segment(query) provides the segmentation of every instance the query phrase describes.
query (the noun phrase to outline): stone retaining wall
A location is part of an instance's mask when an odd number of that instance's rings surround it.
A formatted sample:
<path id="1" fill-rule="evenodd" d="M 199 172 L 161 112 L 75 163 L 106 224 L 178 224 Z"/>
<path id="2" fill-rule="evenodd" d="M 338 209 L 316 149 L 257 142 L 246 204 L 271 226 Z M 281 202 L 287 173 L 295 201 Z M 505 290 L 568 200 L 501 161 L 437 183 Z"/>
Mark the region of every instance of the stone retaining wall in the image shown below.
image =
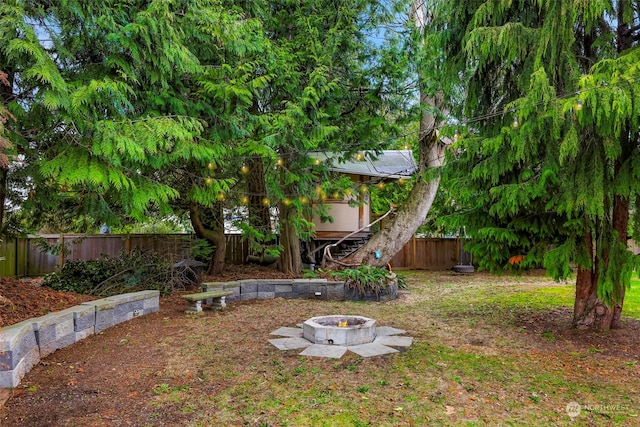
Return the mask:
<path id="1" fill-rule="evenodd" d="M 63 348 L 100 331 L 139 316 L 159 311 L 159 291 L 151 290 L 112 296 L 104 299 L 86 302 L 68 309 L 28 320 L 0 329 L 0 388 L 16 387 L 27 372 L 43 358 L 58 349 Z"/>
<path id="2" fill-rule="evenodd" d="M 307 298 L 325 300 L 345 300 L 345 291 L 344 282 L 340 281 L 328 281 L 325 279 L 250 279 L 228 282 L 211 282 L 202 284 L 202 291 L 205 292 L 216 290 L 230 290 L 234 293 L 226 297 L 226 303 L 255 299 L 290 298 Z"/>
<path id="3" fill-rule="evenodd" d="M 0 388 L 16 387 L 27 372 L 43 358 L 57 350 L 117 324 L 130 320 L 135 317 L 159 311 L 159 291 L 140 291 L 83 303 L 68 309 L 25 321 L 0 329 Z M 233 291 L 233 294 L 226 297 L 226 302 L 232 302 L 256 299 L 289 298 L 305 298 L 325 300 L 344 300 L 346 296 L 344 282 L 321 279 L 252 279 L 228 282 L 211 282 L 201 284 L 204 292 L 223 289 Z"/>

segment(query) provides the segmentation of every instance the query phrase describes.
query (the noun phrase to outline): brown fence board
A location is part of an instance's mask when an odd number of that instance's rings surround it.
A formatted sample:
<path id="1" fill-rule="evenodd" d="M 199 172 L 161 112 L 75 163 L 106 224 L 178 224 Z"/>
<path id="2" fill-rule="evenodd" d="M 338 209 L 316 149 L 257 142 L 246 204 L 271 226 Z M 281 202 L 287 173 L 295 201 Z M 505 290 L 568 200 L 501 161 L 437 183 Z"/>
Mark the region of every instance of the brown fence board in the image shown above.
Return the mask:
<path id="1" fill-rule="evenodd" d="M 400 252 L 394 256 L 390 264 L 395 269 L 414 269 L 437 270 L 447 270 L 453 268 L 458 262 L 457 239 L 414 238 L 406 244 Z"/>
<path id="2" fill-rule="evenodd" d="M 192 258 L 191 249 L 197 239 L 192 234 L 174 234 L 160 235 L 134 234 L 128 235 L 105 234 L 101 235 L 50 235 L 32 236 L 11 241 L 0 242 L 0 255 L 8 259 L 0 262 L 0 275 L 5 276 L 39 276 L 55 271 L 64 260 L 81 260 L 98 259 L 104 255 L 116 256 L 122 251 L 135 249 L 155 251 L 175 261 Z M 412 269 L 445 270 L 450 269 L 458 263 L 459 252 L 457 239 L 436 239 L 414 238 L 390 261 L 392 269 Z M 242 265 L 246 262 L 249 252 L 249 242 L 240 235 L 227 235 L 226 263 Z M 41 251 L 35 243 L 36 239 L 43 239 L 50 245 L 59 245 L 61 236 L 68 251 L 63 259 L 56 255 Z"/>

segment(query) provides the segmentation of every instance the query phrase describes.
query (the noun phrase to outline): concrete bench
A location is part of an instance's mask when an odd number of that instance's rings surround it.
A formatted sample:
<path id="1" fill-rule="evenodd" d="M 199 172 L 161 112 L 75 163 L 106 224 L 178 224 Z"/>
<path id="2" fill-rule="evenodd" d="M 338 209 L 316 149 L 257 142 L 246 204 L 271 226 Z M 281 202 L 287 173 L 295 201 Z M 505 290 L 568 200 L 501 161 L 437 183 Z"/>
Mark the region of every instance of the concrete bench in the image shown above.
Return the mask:
<path id="1" fill-rule="evenodd" d="M 202 305 L 203 301 L 211 300 L 211 308 L 220 309 L 226 307 L 225 297 L 229 295 L 233 295 L 233 291 L 229 290 L 211 290 L 213 291 L 182 295 L 181 297 L 191 303 L 185 313 L 195 313 L 202 312 Z"/>

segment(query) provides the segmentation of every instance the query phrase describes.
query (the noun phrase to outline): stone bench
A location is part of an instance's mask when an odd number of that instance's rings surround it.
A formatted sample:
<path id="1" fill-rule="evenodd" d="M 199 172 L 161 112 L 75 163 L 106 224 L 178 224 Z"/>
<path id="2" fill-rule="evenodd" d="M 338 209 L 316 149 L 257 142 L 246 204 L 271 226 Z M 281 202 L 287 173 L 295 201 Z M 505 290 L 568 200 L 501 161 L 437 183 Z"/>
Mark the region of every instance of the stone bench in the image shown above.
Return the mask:
<path id="1" fill-rule="evenodd" d="M 234 291 L 228 290 L 211 290 L 213 291 L 202 292 L 194 294 L 188 294 L 180 296 L 191 304 L 185 312 L 188 313 L 195 313 L 202 312 L 202 304 L 205 300 L 212 308 L 219 309 L 226 307 L 226 303 L 225 300 L 226 296 L 232 295 Z"/>

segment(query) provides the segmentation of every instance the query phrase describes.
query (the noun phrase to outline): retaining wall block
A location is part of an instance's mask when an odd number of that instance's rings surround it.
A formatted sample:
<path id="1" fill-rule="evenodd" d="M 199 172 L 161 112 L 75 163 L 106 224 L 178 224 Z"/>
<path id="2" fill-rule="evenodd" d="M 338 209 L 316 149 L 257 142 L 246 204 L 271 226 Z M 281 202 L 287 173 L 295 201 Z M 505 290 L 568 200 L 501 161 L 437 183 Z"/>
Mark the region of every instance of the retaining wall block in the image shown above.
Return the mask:
<path id="1" fill-rule="evenodd" d="M 292 283 L 292 291 L 296 296 L 296 298 L 308 298 L 310 295 L 310 288 L 309 279 L 294 279 Z"/>
<path id="2" fill-rule="evenodd" d="M 270 292 L 266 291 L 268 292 L 257 292 L 257 299 L 274 299 L 275 297 L 275 290 L 274 292 Z"/>
<path id="3" fill-rule="evenodd" d="M 0 329 L 0 388 L 9 388 L 16 387 L 27 372 L 40 361 L 40 353 L 31 319 Z"/>
<path id="4" fill-rule="evenodd" d="M 345 295 L 344 282 L 327 282 L 327 300 L 345 300 Z"/>
<path id="5" fill-rule="evenodd" d="M 327 299 L 326 284 L 321 284 L 314 282 L 310 282 L 309 285 L 309 293 L 308 298 L 314 299 L 325 300 Z"/>
<path id="6" fill-rule="evenodd" d="M 144 315 L 145 315 L 159 311 L 160 307 L 159 308 L 160 291 L 156 290 L 148 290 L 146 291 L 141 291 L 145 297 L 144 300 Z"/>
<path id="7" fill-rule="evenodd" d="M 236 284 L 236 286 L 240 285 L 241 289 L 241 293 L 244 292 L 257 292 L 258 280 L 254 279 L 243 279 L 245 280 L 241 280 L 233 282 L 227 282 L 229 283 Z"/>
<path id="8" fill-rule="evenodd" d="M 96 312 L 94 307 L 89 305 L 78 305 L 59 312 L 60 313 L 69 312 L 73 314 L 74 322 L 75 341 L 78 341 L 87 337 L 95 333 Z"/>
<path id="9" fill-rule="evenodd" d="M 264 280 L 266 281 L 258 281 L 257 287 L 257 291 L 258 293 L 263 292 L 275 292 L 275 289 L 276 285 L 269 280 Z"/>
<path id="10" fill-rule="evenodd" d="M 213 290 L 221 289 L 225 289 L 225 286 L 229 283 L 225 282 L 202 282 L 201 285 L 202 292 L 207 292 Z"/>
<path id="11" fill-rule="evenodd" d="M 82 305 L 86 305 L 94 307 L 95 313 L 95 332 L 96 334 L 116 324 L 114 314 L 116 305 L 115 301 L 107 299 L 102 299 L 98 300 L 90 301 L 80 304 Z"/>
<path id="12" fill-rule="evenodd" d="M 271 299 L 275 298 L 275 284 L 271 282 L 268 278 L 267 280 L 259 280 L 257 284 L 257 299 Z"/>
<path id="13" fill-rule="evenodd" d="M 244 281 L 235 282 L 240 284 L 240 295 L 242 301 L 254 299 L 258 298 L 257 290 L 258 284 L 256 280 L 242 280 Z"/>
<path id="14" fill-rule="evenodd" d="M 31 320 L 40 352 L 40 357 L 43 358 L 52 353 L 58 349 L 63 348 L 76 342 L 76 337 L 74 319 L 74 312 L 69 310 L 56 312 L 32 319 Z"/>
<path id="15" fill-rule="evenodd" d="M 105 299 L 115 302 L 114 317 L 114 322 L 117 324 L 130 320 L 135 317 L 159 310 L 159 291 L 155 290 L 150 290 L 111 296 Z"/>
<path id="16" fill-rule="evenodd" d="M 296 296 L 295 295 L 292 290 L 292 285 L 290 281 L 289 280 L 287 284 L 275 284 L 275 297 L 278 298 L 293 298 Z"/>

